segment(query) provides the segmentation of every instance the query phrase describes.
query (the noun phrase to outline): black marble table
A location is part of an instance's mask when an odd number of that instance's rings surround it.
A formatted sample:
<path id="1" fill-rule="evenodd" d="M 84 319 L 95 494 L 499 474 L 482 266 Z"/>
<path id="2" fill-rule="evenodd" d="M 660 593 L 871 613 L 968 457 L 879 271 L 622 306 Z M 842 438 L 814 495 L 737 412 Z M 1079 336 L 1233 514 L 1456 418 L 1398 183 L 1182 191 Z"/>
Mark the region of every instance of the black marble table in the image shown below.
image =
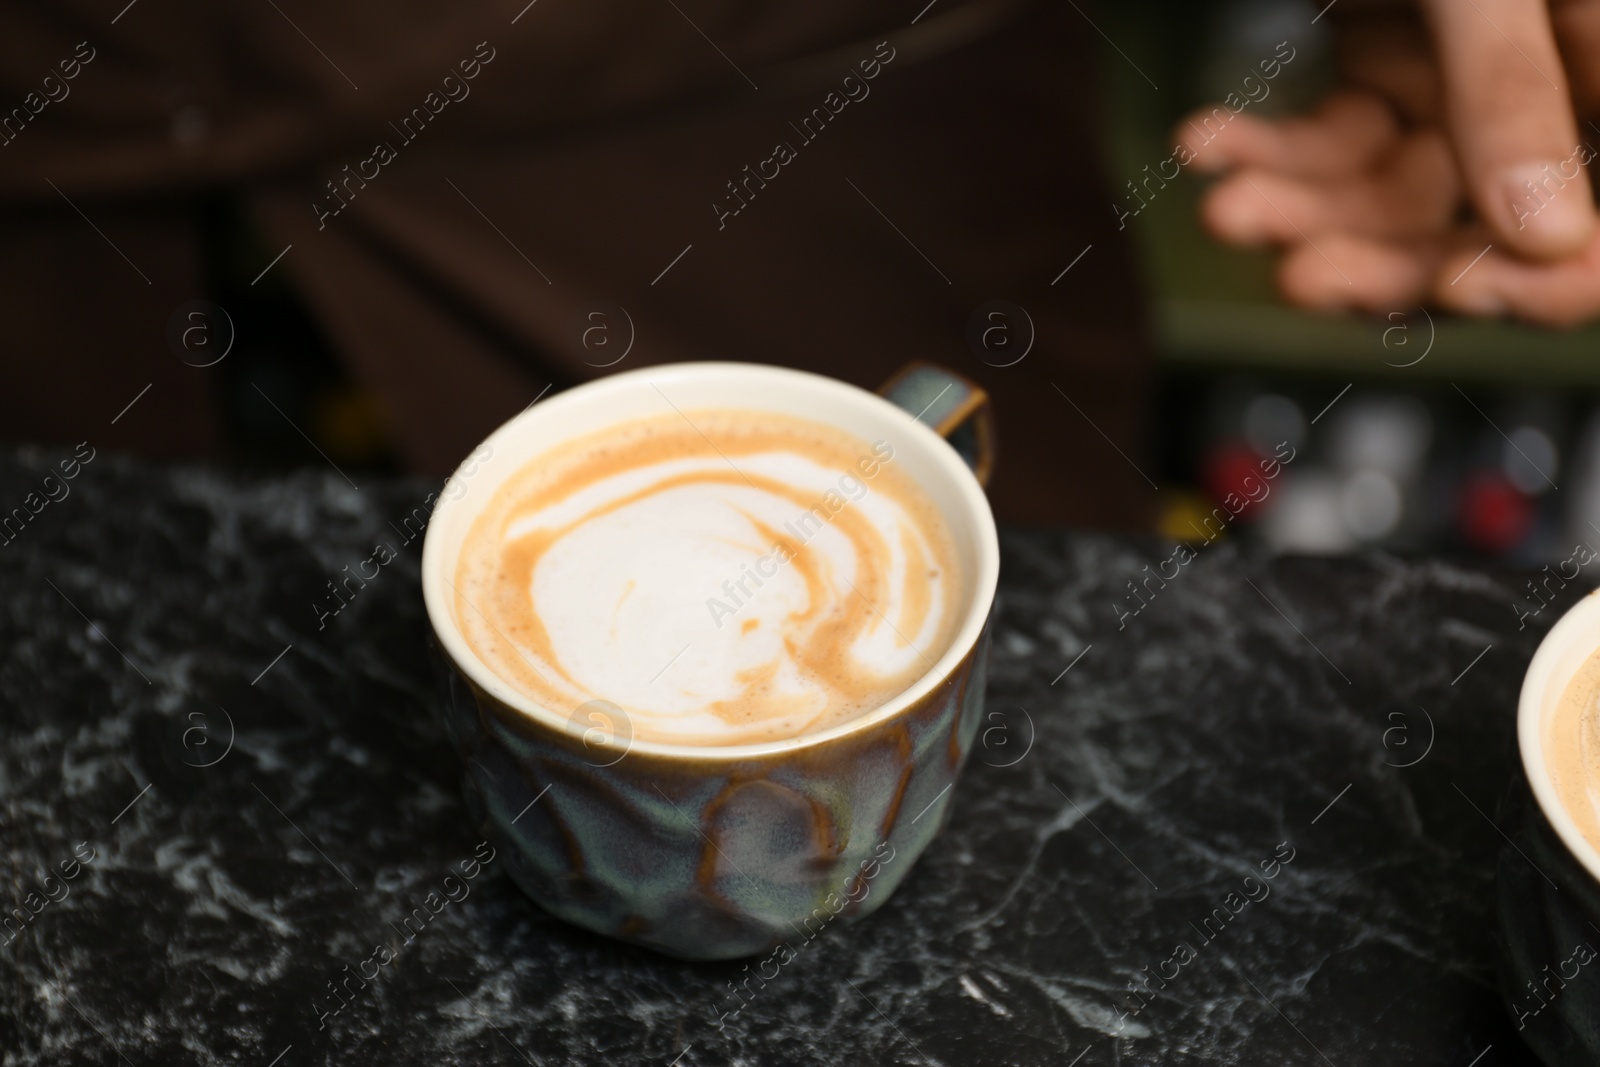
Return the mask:
<path id="1" fill-rule="evenodd" d="M 1053 532 L 1008 531 L 985 736 L 957 790 L 953 820 L 888 906 L 860 924 L 831 927 L 743 1002 L 730 991 L 745 965 L 680 963 L 575 930 L 539 912 L 492 861 L 408 943 L 397 928 L 479 844 L 458 794 L 458 771 L 434 716 L 417 561 L 399 528 L 432 486 L 312 472 L 271 480 L 98 457 L 0 546 L 0 836 L 8 926 L 0 938 L 0 1064 L 732 1064 L 1436 1064 L 1489 1067 L 1528 1060 L 1495 992 L 1491 906 L 1497 806 L 1512 767 L 1514 698 L 1537 639 L 1579 589 L 1517 628 L 1522 576 L 1433 562 L 1271 560 L 1210 544 L 1133 617 L 1126 583 L 1173 552 L 1170 543 Z M 66 451 L 25 450 L 0 460 L 0 514 L 25 503 Z M 400 555 L 319 630 L 327 582 L 384 540 Z M 379 944 L 395 949 L 387 966 L 366 964 Z"/>

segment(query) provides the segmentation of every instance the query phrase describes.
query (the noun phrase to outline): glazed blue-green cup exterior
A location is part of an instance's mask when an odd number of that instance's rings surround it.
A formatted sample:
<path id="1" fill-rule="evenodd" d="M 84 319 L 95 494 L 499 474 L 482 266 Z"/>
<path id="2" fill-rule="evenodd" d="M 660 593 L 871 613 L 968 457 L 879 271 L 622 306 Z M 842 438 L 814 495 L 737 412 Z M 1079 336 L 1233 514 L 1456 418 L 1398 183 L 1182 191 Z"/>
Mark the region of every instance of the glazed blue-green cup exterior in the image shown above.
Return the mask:
<path id="1" fill-rule="evenodd" d="M 1553 735 L 1549 727 L 1563 693 L 1582 665 L 1600 646 L 1600 595 L 1597 591 L 1575 604 L 1545 636 L 1525 675 L 1518 707 L 1518 739 L 1521 761 L 1499 816 L 1507 835 L 1499 856 L 1496 880 L 1500 985 L 1503 999 L 1518 1034 L 1546 1064 L 1559 1067 L 1600 1064 L 1600 852 L 1584 836 L 1557 793 L 1544 752 L 1550 744 L 1571 743 Z"/>
<path id="2" fill-rule="evenodd" d="M 990 621 L 998 575 L 995 524 L 974 469 L 988 473 L 994 436 L 982 392 L 963 379 L 933 367 L 915 365 L 884 388 L 890 400 L 825 377 L 781 368 L 733 363 L 687 363 L 617 374 L 544 400 L 496 431 L 450 479 L 430 520 L 423 558 L 424 595 L 434 634 L 447 732 L 462 761 L 468 807 L 481 832 L 497 845 L 512 879 L 548 912 L 581 927 L 689 960 L 749 956 L 881 907 L 948 819 L 956 782 L 982 722 Z M 898 697 L 838 727 L 797 738 L 755 745 L 690 747 L 634 739 L 626 711 L 599 699 L 575 708 L 543 708 L 498 678 L 470 650 L 457 628 L 453 576 L 467 528 L 504 479 L 541 452 L 574 436 L 628 419 L 671 412 L 716 407 L 778 412 L 833 424 L 866 441 L 888 440 L 901 464 L 946 516 L 964 577 L 957 634 L 924 676 Z M 966 459 L 939 434 L 955 434 Z"/>

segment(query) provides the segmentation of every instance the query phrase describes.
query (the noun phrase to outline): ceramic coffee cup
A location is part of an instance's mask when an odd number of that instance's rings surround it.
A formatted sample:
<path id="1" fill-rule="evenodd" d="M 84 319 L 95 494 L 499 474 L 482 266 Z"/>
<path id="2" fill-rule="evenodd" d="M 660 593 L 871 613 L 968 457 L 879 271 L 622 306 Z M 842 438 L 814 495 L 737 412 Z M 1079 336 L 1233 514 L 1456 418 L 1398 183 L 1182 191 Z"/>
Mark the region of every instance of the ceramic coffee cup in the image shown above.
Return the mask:
<path id="1" fill-rule="evenodd" d="M 734 363 L 684 363 L 617 374 L 543 400 L 495 431 L 448 483 L 429 523 L 422 561 L 423 594 L 442 663 L 443 702 L 450 736 L 463 761 L 468 806 L 481 831 L 499 847 L 511 878 L 546 910 L 579 926 L 689 959 L 735 958 L 818 932 L 836 918 L 866 915 L 883 904 L 948 818 L 952 793 L 982 719 L 990 618 L 999 571 L 995 524 L 974 469 L 987 473 L 994 439 L 985 397 L 977 387 L 937 367 L 913 366 L 885 388 L 891 400 L 825 377 L 787 369 Z M 467 646 L 455 618 L 453 574 L 469 526 L 504 480 L 535 456 L 571 438 L 629 419 L 672 412 L 672 407 L 765 410 L 832 424 L 866 441 L 888 440 L 897 465 L 917 480 L 951 527 L 963 578 L 958 622 L 950 644 L 921 678 L 894 699 L 843 724 L 813 734 L 760 744 L 691 747 L 633 739 L 625 711 L 598 699 L 575 708 L 541 707 L 495 675 Z"/>
<path id="2" fill-rule="evenodd" d="M 1546 635 L 1527 670 L 1518 704 L 1518 736 L 1521 764 L 1501 814 L 1509 836 L 1500 853 L 1496 880 L 1502 994 L 1518 1031 L 1545 1063 L 1552 1065 L 1592 1065 L 1600 1061 L 1600 853 L 1585 838 L 1557 795 L 1545 754 L 1549 724 L 1568 684 L 1600 644 L 1600 592 L 1580 600 Z"/>

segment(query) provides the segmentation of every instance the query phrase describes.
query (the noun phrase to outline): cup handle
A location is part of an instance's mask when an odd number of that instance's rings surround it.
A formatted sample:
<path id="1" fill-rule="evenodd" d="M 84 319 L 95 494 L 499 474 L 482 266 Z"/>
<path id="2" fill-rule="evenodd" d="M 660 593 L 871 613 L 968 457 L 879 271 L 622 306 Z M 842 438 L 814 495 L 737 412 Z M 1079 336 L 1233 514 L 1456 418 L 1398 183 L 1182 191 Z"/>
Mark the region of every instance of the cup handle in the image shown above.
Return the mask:
<path id="1" fill-rule="evenodd" d="M 987 393 L 970 379 L 933 364 L 917 361 L 907 365 L 878 389 L 879 395 L 912 414 L 946 439 L 972 470 L 980 485 L 987 486 L 995 462 L 996 436 L 994 417 Z"/>

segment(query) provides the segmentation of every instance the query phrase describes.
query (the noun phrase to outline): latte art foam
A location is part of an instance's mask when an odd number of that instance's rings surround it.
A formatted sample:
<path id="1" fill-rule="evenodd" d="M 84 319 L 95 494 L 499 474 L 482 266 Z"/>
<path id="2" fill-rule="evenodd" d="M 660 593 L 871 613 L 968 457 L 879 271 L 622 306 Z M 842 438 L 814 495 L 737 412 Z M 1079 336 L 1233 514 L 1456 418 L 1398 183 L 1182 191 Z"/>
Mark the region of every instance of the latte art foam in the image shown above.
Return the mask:
<path id="1" fill-rule="evenodd" d="M 466 537 L 456 575 L 455 618 L 470 647 L 494 673 L 546 709 L 565 715 L 594 699 L 622 708 L 633 738 L 677 744 L 730 745 L 785 739 L 828 728 L 881 705 L 925 674 L 946 649 L 962 607 L 953 541 L 943 519 L 913 480 L 895 467 L 889 443 L 870 444 L 825 424 L 762 412 L 716 409 L 632 421 L 571 441 L 527 464 L 498 489 Z"/>

